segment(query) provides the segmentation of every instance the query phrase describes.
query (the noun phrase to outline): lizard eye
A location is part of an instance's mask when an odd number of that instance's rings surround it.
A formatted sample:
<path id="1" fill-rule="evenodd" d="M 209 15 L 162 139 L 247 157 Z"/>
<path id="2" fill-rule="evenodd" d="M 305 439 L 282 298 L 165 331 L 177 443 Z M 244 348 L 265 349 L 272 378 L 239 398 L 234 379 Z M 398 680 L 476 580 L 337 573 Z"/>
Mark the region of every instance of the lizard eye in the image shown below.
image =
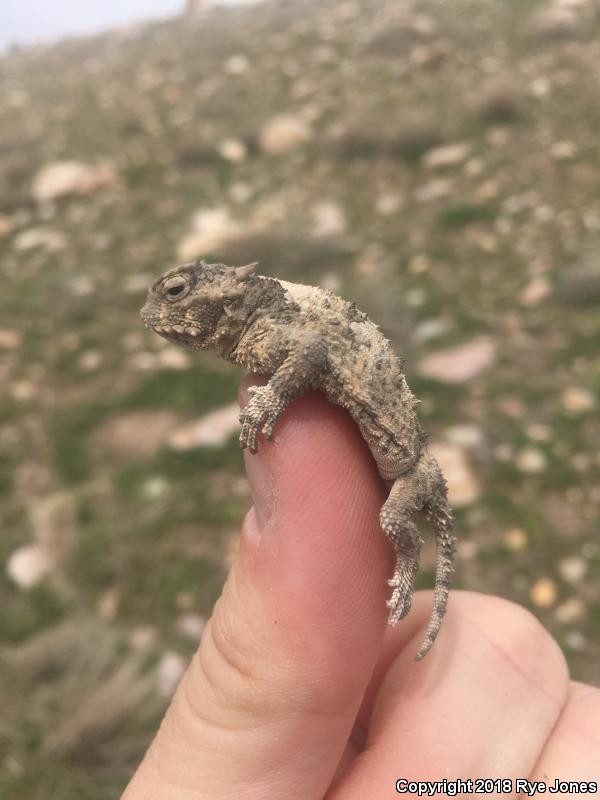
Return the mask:
<path id="1" fill-rule="evenodd" d="M 167 300 L 173 302 L 177 301 L 187 294 L 190 288 L 190 285 L 184 276 L 175 276 L 166 280 L 163 287 Z"/>

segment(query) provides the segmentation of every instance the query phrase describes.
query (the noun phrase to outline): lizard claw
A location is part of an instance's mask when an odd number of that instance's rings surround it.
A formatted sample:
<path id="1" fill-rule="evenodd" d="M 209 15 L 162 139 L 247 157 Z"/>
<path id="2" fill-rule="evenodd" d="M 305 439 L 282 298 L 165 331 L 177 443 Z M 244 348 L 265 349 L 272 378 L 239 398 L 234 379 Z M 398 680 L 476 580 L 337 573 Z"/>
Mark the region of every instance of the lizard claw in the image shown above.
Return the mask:
<path id="1" fill-rule="evenodd" d="M 248 448 L 252 454 L 258 451 L 258 437 L 261 432 L 268 439 L 272 439 L 275 425 L 280 414 L 283 409 L 283 405 L 268 385 L 249 387 L 250 399 L 241 412 L 239 418 L 242 425 L 240 436 L 240 445 L 243 449 Z"/>

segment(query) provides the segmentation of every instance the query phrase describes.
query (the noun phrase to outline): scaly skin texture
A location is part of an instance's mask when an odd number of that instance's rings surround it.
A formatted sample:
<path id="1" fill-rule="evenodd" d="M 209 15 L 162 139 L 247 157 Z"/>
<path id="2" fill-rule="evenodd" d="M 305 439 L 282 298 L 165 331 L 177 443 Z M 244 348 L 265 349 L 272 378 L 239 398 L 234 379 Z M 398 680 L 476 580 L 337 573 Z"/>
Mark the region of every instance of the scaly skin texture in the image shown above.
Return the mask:
<path id="1" fill-rule="evenodd" d="M 406 383 L 400 361 L 379 328 L 352 304 L 320 288 L 293 284 L 255 274 L 256 264 L 235 268 L 201 261 L 172 268 L 153 284 L 141 314 L 145 324 L 169 341 L 188 348 L 211 350 L 252 372 L 271 376 L 266 385 L 249 389 L 251 398 L 241 413 L 240 446 L 256 453 L 260 434 L 272 439 L 277 420 L 292 400 L 311 389 L 321 390 L 332 402 L 350 411 L 374 457 L 380 476 L 391 483 L 390 494 L 380 513 L 381 526 L 395 548 L 396 559 L 388 605 L 390 626 L 398 623 L 410 610 L 422 541 L 414 517 L 419 514 L 432 525 L 436 539 L 436 572 L 433 613 L 417 661 L 426 655 L 437 635 L 446 609 L 454 554 L 453 520 L 447 497 L 446 483 L 439 466 L 426 447 L 425 438 L 416 414 L 417 401 Z"/>

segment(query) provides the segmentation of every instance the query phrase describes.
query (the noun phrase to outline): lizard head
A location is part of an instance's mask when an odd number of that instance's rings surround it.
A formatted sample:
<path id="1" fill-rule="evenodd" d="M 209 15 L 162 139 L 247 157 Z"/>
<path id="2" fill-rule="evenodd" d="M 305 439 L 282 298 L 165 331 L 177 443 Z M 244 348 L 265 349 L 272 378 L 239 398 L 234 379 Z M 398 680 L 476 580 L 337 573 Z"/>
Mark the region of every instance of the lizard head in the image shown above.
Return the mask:
<path id="1" fill-rule="evenodd" d="M 257 263 L 241 267 L 231 267 L 221 264 L 208 264 L 202 261 L 180 265 L 166 272 L 154 282 L 149 291 L 147 301 L 140 313 L 145 325 L 169 341 L 189 348 L 226 350 L 240 329 L 241 315 L 236 312 L 236 308 L 248 289 L 248 283 L 255 271 Z"/>

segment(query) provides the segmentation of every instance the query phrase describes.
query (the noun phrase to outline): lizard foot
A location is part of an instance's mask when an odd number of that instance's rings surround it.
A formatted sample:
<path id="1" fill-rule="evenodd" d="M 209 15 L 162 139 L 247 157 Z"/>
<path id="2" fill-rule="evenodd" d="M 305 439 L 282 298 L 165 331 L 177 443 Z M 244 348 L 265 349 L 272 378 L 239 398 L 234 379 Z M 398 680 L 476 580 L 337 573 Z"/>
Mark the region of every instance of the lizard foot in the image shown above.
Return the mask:
<path id="1" fill-rule="evenodd" d="M 261 432 L 268 439 L 272 439 L 274 427 L 284 407 L 282 403 L 270 386 L 251 386 L 248 391 L 250 399 L 241 412 L 239 418 L 242 425 L 240 436 L 240 445 L 243 449 L 248 448 L 252 454 L 258 451 L 258 437 Z"/>
<path id="2" fill-rule="evenodd" d="M 409 560 L 398 558 L 393 577 L 386 582 L 393 588 L 392 595 L 386 604 L 390 611 L 388 622 L 389 626 L 394 626 L 397 622 L 405 617 L 410 611 L 414 589 L 414 584 L 418 569 L 418 562 L 411 559 Z"/>

